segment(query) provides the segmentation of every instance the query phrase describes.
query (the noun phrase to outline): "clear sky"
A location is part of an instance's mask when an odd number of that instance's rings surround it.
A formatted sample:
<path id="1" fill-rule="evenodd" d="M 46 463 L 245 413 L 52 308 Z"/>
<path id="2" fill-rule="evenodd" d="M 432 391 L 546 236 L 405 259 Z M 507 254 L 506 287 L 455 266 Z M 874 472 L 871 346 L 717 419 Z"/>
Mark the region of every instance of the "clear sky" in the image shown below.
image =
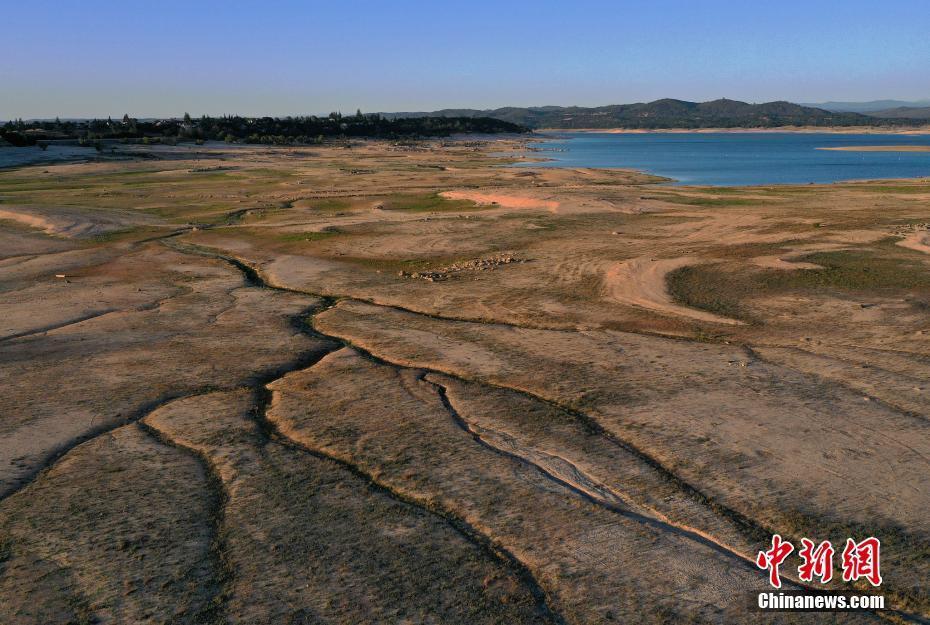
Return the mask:
<path id="1" fill-rule="evenodd" d="M 431 110 L 446 107 L 488 108 L 509 105 L 594 105 L 646 101 L 666 97 L 700 101 L 722 97 L 757 102 L 781 99 L 803 102 L 830 100 L 919 99 L 930 98 L 930 2 L 926 0 L 739 0 L 547 1 L 467 0 L 341 2 L 170 0 L 0 0 L 4 25 L 0 40 L 0 117 L 168 116 L 234 113 L 278 115 L 365 111 Z"/>

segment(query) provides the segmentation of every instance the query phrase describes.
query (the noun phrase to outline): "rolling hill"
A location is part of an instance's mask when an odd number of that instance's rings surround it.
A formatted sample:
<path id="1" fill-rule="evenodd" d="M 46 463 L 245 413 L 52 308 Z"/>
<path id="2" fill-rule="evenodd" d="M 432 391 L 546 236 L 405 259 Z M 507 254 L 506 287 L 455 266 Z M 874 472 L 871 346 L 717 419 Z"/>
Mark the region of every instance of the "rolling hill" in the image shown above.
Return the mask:
<path id="1" fill-rule="evenodd" d="M 930 105 L 923 107 L 898 107 L 875 112 L 869 114 L 877 117 L 889 119 L 930 120 Z"/>
<path id="2" fill-rule="evenodd" d="M 434 116 L 457 117 L 490 117 L 534 128 L 634 128 L 638 129 L 743 127 L 764 128 L 793 125 L 816 126 L 859 126 L 876 124 L 876 118 L 856 113 L 833 112 L 783 101 L 755 104 L 726 99 L 699 103 L 673 99 L 662 99 L 653 102 L 595 107 L 507 107 L 489 110 L 463 109 L 448 109 L 431 112 L 400 112 L 382 114 L 388 117 L 417 117 Z"/>
<path id="3" fill-rule="evenodd" d="M 802 103 L 803 106 L 819 108 L 835 112 L 854 112 L 877 116 L 881 116 L 881 113 L 890 109 L 905 107 L 923 107 L 930 106 L 930 100 L 909 101 L 895 100 L 877 100 L 860 102 L 838 101 L 831 101 L 820 103 Z"/>

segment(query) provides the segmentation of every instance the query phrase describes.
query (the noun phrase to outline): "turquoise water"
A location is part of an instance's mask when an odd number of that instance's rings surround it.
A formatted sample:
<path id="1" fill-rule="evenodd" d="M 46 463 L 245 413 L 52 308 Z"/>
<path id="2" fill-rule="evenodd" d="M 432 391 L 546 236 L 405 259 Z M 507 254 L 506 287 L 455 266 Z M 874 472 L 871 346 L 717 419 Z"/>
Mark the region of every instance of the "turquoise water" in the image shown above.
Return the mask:
<path id="1" fill-rule="evenodd" d="M 678 184 L 740 186 L 749 185 L 823 183 L 851 180 L 930 177 L 930 152 L 852 152 L 817 150 L 821 147 L 879 145 L 930 145 L 930 135 L 880 135 L 781 133 L 654 133 L 632 134 L 582 133 L 550 133 L 545 142 L 536 145 L 546 150 L 538 155 L 554 160 L 532 166 L 619 168 L 635 169 L 671 178 Z"/>

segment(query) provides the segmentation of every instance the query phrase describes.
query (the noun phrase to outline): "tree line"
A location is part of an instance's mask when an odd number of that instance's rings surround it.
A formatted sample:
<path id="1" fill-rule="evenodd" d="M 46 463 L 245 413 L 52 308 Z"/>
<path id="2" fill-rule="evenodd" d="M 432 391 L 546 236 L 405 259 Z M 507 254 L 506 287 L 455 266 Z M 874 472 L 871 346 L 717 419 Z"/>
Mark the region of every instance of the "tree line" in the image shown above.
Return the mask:
<path id="1" fill-rule="evenodd" d="M 107 119 L 77 120 L 10 120 L 0 127 L 0 135 L 8 143 L 19 146 L 30 145 L 45 141 L 68 139 L 84 142 L 119 139 L 161 143 L 184 141 L 225 141 L 231 143 L 270 144 L 280 145 L 320 143 L 330 138 L 348 137 L 387 138 L 438 137 L 461 133 L 519 133 L 528 131 L 523 125 L 486 117 L 444 117 L 388 118 L 378 114 L 364 114 L 360 110 L 354 115 L 345 116 L 337 112 L 324 117 L 304 116 L 278 118 L 230 116 L 193 118 L 186 112 L 183 118 L 139 120 L 126 115 L 120 120 Z"/>

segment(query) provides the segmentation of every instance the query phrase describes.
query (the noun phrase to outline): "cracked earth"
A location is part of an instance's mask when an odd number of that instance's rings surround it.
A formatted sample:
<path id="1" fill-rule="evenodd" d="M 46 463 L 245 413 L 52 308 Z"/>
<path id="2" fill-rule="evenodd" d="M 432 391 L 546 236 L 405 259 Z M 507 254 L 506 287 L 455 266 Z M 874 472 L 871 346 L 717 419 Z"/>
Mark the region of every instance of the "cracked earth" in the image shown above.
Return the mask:
<path id="1" fill-rule="evenodd" d="M 754 558 L 774 533 L 844 543 L 846 536 L 880 536 L 888 611 L 828 615 L 832 622 L 927 622 L 930 617 L 930 388 L 930 255 L 914 242 L 930 206 L 927 181 L 729 189 L 666 186 L 636 171 L 507 168 L 526 148 L 521 141 L 370 143 L 308 148 L 145 148 L 147 159 L 128 157 L 0 170 L 0 370 L 6 383 L 0 402 L 0 624 L 115 623 L 821 623 L 824 615 L 750 612 L 751 599 L 769 586 Z M 781 569 L 789 588 L 814 587 L 797 579 L 796 566 Z M 870 588 L 834 581 L 828 588 L 867 592 Z"/>

